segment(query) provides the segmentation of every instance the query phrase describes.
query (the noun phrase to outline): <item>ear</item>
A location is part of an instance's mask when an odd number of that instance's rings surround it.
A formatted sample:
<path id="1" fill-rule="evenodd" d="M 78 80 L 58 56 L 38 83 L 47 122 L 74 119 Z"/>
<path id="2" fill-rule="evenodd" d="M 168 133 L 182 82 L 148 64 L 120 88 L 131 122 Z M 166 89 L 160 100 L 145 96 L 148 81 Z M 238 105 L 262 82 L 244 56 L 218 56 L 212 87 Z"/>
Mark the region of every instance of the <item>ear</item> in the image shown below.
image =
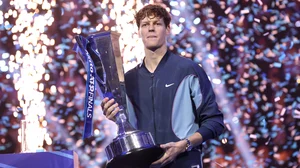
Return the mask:
<path id="1" fill-rule="evenodd" d="M 140 28 L 138 28 L 137 33 L 140 39 L 142 36 L 141 35 Z"/>
<path id="2" fill-rule="evenodd" d="M 166 34 L 169 35 L 170 35 L 171 31 L 170 25 L 169 24 L 166 28 Z"/>

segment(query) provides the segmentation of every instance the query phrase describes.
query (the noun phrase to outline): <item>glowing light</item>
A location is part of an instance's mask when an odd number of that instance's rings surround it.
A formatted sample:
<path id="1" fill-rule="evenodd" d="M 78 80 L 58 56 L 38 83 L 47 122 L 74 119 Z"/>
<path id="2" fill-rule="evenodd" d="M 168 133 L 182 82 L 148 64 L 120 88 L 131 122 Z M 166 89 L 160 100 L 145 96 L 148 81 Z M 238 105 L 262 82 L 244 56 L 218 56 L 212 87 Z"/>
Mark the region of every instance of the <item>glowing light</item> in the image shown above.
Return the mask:
<path id="1" fill-rule="evenodd" d="M 95 129 L 94 132 L 95 135 L 99 135 L 100 133 L 99 129 Z"/>
<path id="2" fill-rule="evenodd" d="M 99 31 L 103 28 L 103 25 L 102 24 L 98 24 L 100 25 L 96 26 L 96 30 Z"/>
<path id="3" fill-rule="evenodd" d="M 11 25 L 7 20 L 4 24 L 7 30 L 11 29 L 13 43 L 20 46 L 23 51 L 27 51 L 28 54 L 21 53 L 18 49 L 15 55 L 10 55 L 7 53 L 2 53 L 2 58 L 5 59 L 9 58 L 8 65 L 9 65 L 9 69 L 5 66 L 1 66 L 1 71 L 7 71 L 12 72 L 15 85 L 15 88 L 18 92 L 18 98 L 25 117 L 26 121 L 34 123 L 32 128 L 25 131 L 29 134 L 34 133 L 38 138 L 34 136 L 26 140 L 34 143 L 36 145 L 41 145 L 45 132 L 42 127 L 39 126 L 38 116 L 45 117 L 45 104 L 43 101 L 44 94 L 43 96 L 44 84 L 38 84 L 45 72 L 43 65 L 45 62 L 45 58 L 47 53 L 44 47 L 41 43 L 48 45 L 54 44 L 53 40 L 50 44 L 50 40 L 44 32 L 47 26 L 49 26 L 53 23 L 54 19 L 52 16 L 52 12 L 50 9 L 50 5 L 47 1 L 39 0 L 32 1 L 24 0 L 9 1 L 10 3 L 16 10 L 9 9 L 4 15 L 7 19 L 10 15 L 15 18 L 15 25 Z M 38 5 L 42 5 L 42 9 L 49 10 L 44 14 L 39 14 Z M 7 79 L 11 78 L 11 74 L 6 74 Z M 38 146 L 31 146 L 34 152 L 34 148 L 38 148 Z M 35 10 L 34 14 L 28 10 Z M 56 1 L 52 1 L 51 4 L 54 5 Z M 18 115 L 14 112 L 14 116 Z M 39 52 L 43 49 L 42 53 Z"/>
<path id="4" fill-rule="evenodd" d="M 6 76 L 6 79 L 10 79 L 11 77 L 10 73 L 9 75 L 8 73 Z"/>
<path id="5" fill-rule="evenodd" d="M 300 21 L 298 21 L 300 20 L 296 21 L 295 25 L 296 27 L 300 27 Z"/>
<path id="6" fill-rule="evenodd" d="M 215 56 L 213 54 L 209 53 L 208 56 L 208 58 L 213 59 L 214 59 Z"/>
<path id="7" fill-rule="evenodd" d="M 50 93 L 53 95 L 57 93 L 57 91 L 56 86 L 52 85 L 50 88 Z"/>
<path id="8" fill-rule="evenodd" d="M 64 52 L 60 49 L 58 51 L 57 49 L 57 54 L 60 55 Z"/>
<path id="9" fill-rule="evenodd" d="M 288 11 L 296 4 L 292 1 L 276 1 L 272 5 L 264 4 L 261 0 L 253 1 L 253 6 L 247 4 L 242 6 L 237 0 L 231 1 L 218 1 L 223 12 L 215 12 L 206 5 L 208 1 L 175 1 L 163 2 L 167 6 L 171 5 L 171 9 L 167 8 L 172 14 L 172 32 L 171 40 L 184 45 L 169 46 L 170 50 L 177 51 L 184 56 L 188 57 L 192 54 L 198 55 L 196 61 L 208 60 L 202 66 L 212 66 L 205 69 L 217 69 L 217 74 L 211 73 L 209 78 L 215 87 L 220 100 L 220 106 L 225 107 L 224 111 L 227 129 L 233 132 L 234 139 L 223 137 L 220 145 L 227 143 L 231 145 L 238 141 L 235 150 L 236 155 L 222 156 L 226 163 L 217 163 L 215 158 L 205 158 L 204 162 L 218 167 L 248 167 L 244 165 L 234 165 L 239 163 L 228 162 L 235 158 L 241 160 L 240 155 L 249 167 L 260 167 L 252 165 L 254 158 L 251 153 L 257 155 L 255 143 L 249 143 L 243 140 L 243 131 L 246 126 L 249 137 L 253 140 L 260 138 L 247 124 L 255 113 L 262 114 L 254 110 L 260 109 L 266 111 L 271 111 L 272 106 L 267 104 L 262 107 L 255 102 L 250 101 L 252 94 L 248 94 L 252 90 L 249 83 L 255 83 L 257 90 L 253 97 L 260 102 L 275 101 L 274 108 L 281 108 L 281 103 L 290 104 L 290 99 L 295 102 L 284 110 L 278 109 L 273 113 L 267 115 L 279 115 L 281 123 L 292 113 L 292 118 L 300 118 L 297 102 L 297 97 L 289 97 L 297 89 L 291 89 L 284 82 L 290 81 L 297 82 L 290 85 L 300 85 L 300 78 L 297 74 L 297 65 L 299 65 L 299 57 L 293 53 L 299 44 L 299 40 L 295 35 L 295 28 L 300 27 L 300 22 L 292 11 Z M 48 50 L 47 46 L 56 44 L 55 39 L 50 39 L 45 31 L 54 23 L 53 8 L 59 7 L 54 0 L 12 0 L 8 3 L 14 8 L 0 11 L 0 22 L 2 29 L 10 34 L 18 52 L 9 54 L 1 52 L 0 65 L 0 69 L 5 71 L 4 81 L 8 79 L 14 81 L 21 107 L 26 107 L 24 113 L 28 114 L 46 106 L 42 102 L 39 108 L 36 104 L 43 98 L 43 93 L 37 93 L 47 86 L 39 83 L 43 77 L 46 81 L 53 80 L 50 76 L 51 72 L 46 73 L 43 67 L 44 63 L 50 63 L 58 57 L 62 57 L 67 53 L 65 48 L 59 46 L 56 51 Z M 134 13 L 144 5 L 141 1 L 129 0 L 103 0 L 93 4 L 89 1 L 82 1 L 83 7 L 88 9 L 87 14 L 101 13 L 99 20 L 93 26 L 84 28 L 79 25 L 73 26 L 80 15 L 74 15 L 70 19 L 70 23 L 63 23 L 71 27 L 69 32 L 76 34 L 106 30 L 116 31 L 121 33 L 120 41 L 125 71 L 132 68 L 141 61 L 144 55 L 142 43 L 137 34 L 137 29 L 134 23 Z M 248 61 L 252 59 L 252 55 L 258 59 L 266 59 L 272 69 L 285 69 L 285 81 L 278 83 L 285 96 L 278 95 L 278 90 L 274 90 L 274 97 L 270 98 L 264 93 L 269 83 L 269 77 L 261 75 L 261 69 L 256 67 L 247 67 Z M 78 2 L 69 2 L 61 1 L 62 8 L 57 12 L 63 18 L 75 10 Z M 93 151 L 89 150 L 80 154 L 80 149 L 79 154 L 88 160 L 94 160 L 82 164 L 97 167 L 95 162 L 102 162 L 106 158 L 97 155 L 97 159 L 89 159 L 86 153 Z M 224 60 L 219 60 L 218 54 L 208 56 L 206 50 L 217 49 L 222 50 L 228 52 Z M 257 39 L 252 32 L 256 32 L 258 36 L 271 40 L 276 43 L 275 47 L 266 46 L 263 42 L 258 45 Z M 227 98 L 235 96 L 235 101 L 240 98 L 245 99 L 238 109 L 231 108 Z M 57 93 L 69 93 L 62 87 L 52 85 L 49 91 L 53 99 Z M 68 65 L 64 65 L 62 71 L 58 74 L 63 76 L 65 72 L 70 72 L 67 66 L 76 66 L 75 61 L 67 58 Z M 215 61 L 225 62 L 230 59 L 230 63 L 224 66 L 226 70 L 225 74 Z M 54 102 L 61 104 L 65 103 L 68 108 L 74 106 L 74 102 L 66 103 L 64 98 L 60 98 Z M 288 36 L 281 40 L 277 34 L 287 29 L 291 30 Z M 294 127 L 290 127 L 292 140 L 300 140 Z M 260 150 L 259 155 L 277 152 L 283 148 L 274 147 L 273 151 Z M 81 140 L 73 143 L 70 137 L 66 138 L 68 143 L 72 142 L 76 148 L 85 143 Z M 222 91 L 221 80 L 231 85 L 228 91 Z M 45 133 L 45 141 L 48 146 L 53 143 L 50 134 Z M 197 51 L 189 51 L 185 50 L 192 40 Z M 231 55 L 230 46 L 236 49 L 239 60 L 235 60 L 235 56 Z M 88 23 L 92 17 L 83 16 L 82 22 Z M 258 53 L 248 47 L 249 42 L 257 49 Z M 269 138 L 264 144 L 274 143 L 275 139 Z M 185 39 L 180 42 L 176 41 L 182 35 L 187 35 Z M 65 136 L 69 133 L 62 132 L 63 128 L 59 130 L 60 136 Z M 251 109 L 251 113 L 244 112 L 241 108 Z M 208 38 L 217 45 L 212 44 L 201 37 Z M 52 121 L 57 122 L 59 118 L 51 116 Z M 100 135 L 102 130 L 96 129 L 94 133 Z M 42 126 L 47 126 L 47 122 L 43 119 Z M 46 111 L 42 110 L 38 115 L 44 115 Z M 103 148 L 97 148 L 97 152 L 103 152 Z M 281 158 L 280 154 L 274 154 L 275 158 Z M 1 40 L 6 41 L 7 37 L 1 36 Z M 83 70 L 79 69 L 80 74 L 85 76 Z M 223 77 L 217 75 L 221 70 Z M 81 93 L 76 99 L 84 97 Z M 13 117 L 17 116 L 17 112 L 13 112 Z M 112 135 L 112 132 L 104 132 L 108 135 Z M 33 82 L 25 82 L 25 80 L 33 80 Z M 271 155 L 268 159 L 275 160 Z M 68 40 L 72 38 L 68 33 Z M 75 11 L 77 14 L 84 11 Z M 266 158 L 257 157 L 258 160 Z M 0 6 L 5 1 L 0 1 Z M 232 116 L 237 116 L 234 121 Z M 291 157 L 296 157 L 294 152 Z M 264 27 L 266 20 L 268 25 Z M 70 43 L 74 44 L 74 38 Z M 31 90 L 26 93 L 25 89 Z M 285 10 L 278 11 L 277 8 Z M 155 1 L 150 0 L 149 4 Z M 2 138 L 2 143 L 6 140 Z M 193 16 L 194 12 L 198 15 Z M 96 141 L 91 142 L 95 145 Z M 33 94 L 28 96 L 29 92 Z M 3 60 L 6 64 L 1 63 Z"/>
<path id="10" fill-rule="evenodd" d="M 180 4 L 181 7 L 185 7 L 186 5 L 187 4 L 183 1 L 181 1 Z"/>
<path id="11" fill-rule="evenodd" d="M 175 35 L 180 33 L 182 31 L 183 27 L 182 25 L 172 24 L 172 31 L 171 29 L 172 34 L 176 34 Z"/>
<path id="12" fill-rule="evenodd" d="M 200 23 L 201 21 L 202 20 L 198 17 L 194 19 L 193 23 L 196 25 Z"/>
<path id="13" fill-rule="evenodd" d="M 178 1 L 171 1 L 170 4 L 172 6 L 178 6 Z"/>
<path id="14" fill-rule="evenodd" d="M 229 141 L 225 138 L 223 138 L 222 141 L 223 144 L 225 144 Z"/>
<path id="15" fill-rule="evenodd" d="M 232 119 L 233 123 L 239 123 L 239 121 L 238 117 L 233 117 Z"/>
<path id="16" fill-rule="evenodd" d="M 212 78 L 212 82 L 215 84 L 221 84 L 222 81 L 219 79 L 214 78 L 213 80 Z"/>
<path id="17" fill-rule="evenodd" d="M 181 17 L 179 20 L 180 24 L 181 23 L 185 22 L 185 18 Z"/>
<path id="18" fill-rule="evenodd" d="M 174 10 L 171 10 L 172 15 L 177 16 L 181 15 L 180 14 L 180 11 L 178 10 L 172 9 Z"/>
<path id="19" fill-rule="evenodd" d="M 6 66 L 4 61 L 0 61 L 0 71 L 5 72 L 9 71 L 8 70 L 8 66 Z"/>
<path id="20" fill-rule="evenodd" d="M 9 57 L 9 53 L 3 53 L 2 56 L 3 59 L 7 59 Z"/>
<path id="21" fill-rule="evenodd" d="M 18 116 L 18 112 L 13 112 L 13 116 L 16 117 Z"/>
<path id="22" fill-rule="evenodd" d="M 129 56 L 130 54 L 130 57 L 134 58 L 134 61 L 130 59 L 123 57 L 124 66 L 124 70 L 125 72 L 132 68 L 132 66 L 136 65 L 136 64 L 141 62 L 144 56 L 144 52 L 142 43 L 137 34 L 137 28 L 134 22 L 134 16 L 136 11 L 140 9 L 144 5 L 139 1 L 134 2 L 136 1 L 131 0 L 131 1 L 119 1 L 114 4 L 114 12 L 116 13 L 112 14 L 116 17 L 115 21 L 116 23 L 115 30 L 121 33 L 119 40 L 120 44 L 120 48 L 122 48 L 122 56 Z M 106 30 L 106 27 L 104 27 L 104 30 Z M 135 3 L 136 5 L 136 9 L 135 8 Z M 126 11 L 127 12 L 122 12 L 122 11 Z M 103 26 L 101 25 L 100 29 Z"/>

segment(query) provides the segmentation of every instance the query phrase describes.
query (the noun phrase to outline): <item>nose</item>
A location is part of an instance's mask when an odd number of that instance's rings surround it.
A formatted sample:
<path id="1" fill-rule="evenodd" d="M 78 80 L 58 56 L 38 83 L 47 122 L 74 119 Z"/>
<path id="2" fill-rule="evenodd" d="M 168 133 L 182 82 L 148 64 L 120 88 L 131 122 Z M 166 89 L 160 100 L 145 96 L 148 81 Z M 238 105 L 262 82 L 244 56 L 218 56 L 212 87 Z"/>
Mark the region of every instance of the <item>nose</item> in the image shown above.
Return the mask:
<path id="1" fill-rule="evenodd" d="M 148 28 L 148 30 L 149 32 L 154 31 L 154 25 L 152 24 L 150 24 Z"/>

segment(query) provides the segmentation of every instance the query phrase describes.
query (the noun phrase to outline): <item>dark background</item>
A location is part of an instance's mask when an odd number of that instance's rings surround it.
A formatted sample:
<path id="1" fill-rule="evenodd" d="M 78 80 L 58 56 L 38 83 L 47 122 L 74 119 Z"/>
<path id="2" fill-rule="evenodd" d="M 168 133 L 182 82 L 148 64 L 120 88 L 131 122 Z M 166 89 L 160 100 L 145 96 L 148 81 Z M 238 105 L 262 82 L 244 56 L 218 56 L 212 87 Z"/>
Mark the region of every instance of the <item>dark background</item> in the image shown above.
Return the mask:
<path id="1" fill-rule="evenodd" d="M 300 31 L 300 1 L 285 0 L 275 1 L 267 0 L 217 1 L 199 0 L 189 1 L 154 1 L 165 6 L 172 13 L 172 34 L 168 40 L 170 50 L 193 60 L 203 66 L 211 79 L 221 109 L 225 115 L 225 121 L 227 128 L 219 138 L 205 143 L 204 154 L 204 167 L 299 167 L 300 157 L 299 149 L 300 141 L 299 123 L 300 117 L 300 50 L 299 45 Z M 86 35 L 100 31 L 115 30 L 121 33 L 120 42 L 125 71 L 142 60 L 140 52 L 142 48 L 136 34 L 136 29 L 132 17 L 136 10 L 149 1 L 109 1 L 84 0 L 70 1 L 66 0 L 46 1 L 42 3 L 22 1 L 24 5 L 16 1 L 1 0 L 0 10 L 0 153 L 20 153 L 20 145 L 18 138 L 20 127 L 20 122 L 24 117 L 24 103 L 34 106 L 38 101 L 42 102 L 43 109 L 27 110 L 31 112 L 37 112 L 41 123 L 46 122 L 47 137 L 43 146 L 47 151 L 68 150 L 74 150 L 79 154 L 82 167 L 93 167 L 105 164 L 106 158 L 103 150 L 115 134 L 115 126 L 104 118 L 101 113 L 99 97 L 96 101 L 94 121 L 95 136 L 88 139 L 82 140 L 82 134 L 84 121 L 83 112 L 86 73 L 83 66 L 72 49 L 74 42 L 74 35 L 79 34 Z M 36 97 L 28 98 L 24 91 L 31 89 L 42 94 L 42 100 Z"/>

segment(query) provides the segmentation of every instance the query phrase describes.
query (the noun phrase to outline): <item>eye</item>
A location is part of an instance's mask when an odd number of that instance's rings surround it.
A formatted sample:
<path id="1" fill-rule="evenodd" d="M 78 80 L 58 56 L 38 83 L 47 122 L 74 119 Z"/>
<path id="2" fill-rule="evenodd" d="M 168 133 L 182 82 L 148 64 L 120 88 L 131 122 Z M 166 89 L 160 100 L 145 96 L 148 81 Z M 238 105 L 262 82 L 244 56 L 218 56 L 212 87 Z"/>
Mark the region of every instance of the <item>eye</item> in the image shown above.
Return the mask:
<path id="1" fill-rule="evenodd" d="M 148 25 L 148 24 L 145 23 L 140 26 L 143 27 L 144 27 Z"/>

